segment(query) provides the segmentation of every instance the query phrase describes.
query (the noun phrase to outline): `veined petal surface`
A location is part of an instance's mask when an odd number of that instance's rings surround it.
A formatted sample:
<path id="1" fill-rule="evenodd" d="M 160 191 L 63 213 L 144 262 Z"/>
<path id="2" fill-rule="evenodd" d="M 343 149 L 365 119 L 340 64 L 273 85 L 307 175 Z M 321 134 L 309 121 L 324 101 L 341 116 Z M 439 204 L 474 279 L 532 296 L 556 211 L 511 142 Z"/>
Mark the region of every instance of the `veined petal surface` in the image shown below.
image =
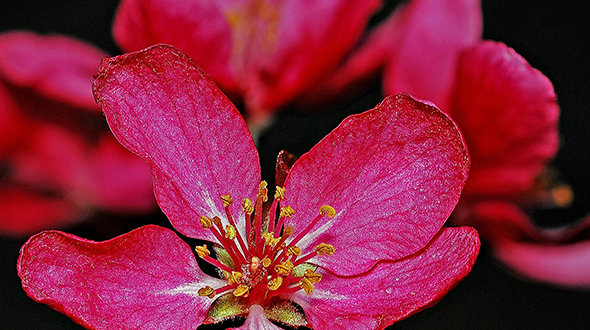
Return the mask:
<path id="1" fill-rule="evenodd" d="M 435 304 L 471 271 L 479 251 L 480 244 L 477 232 L 468 226 L 458 228 L 445 228 L 422 250 L 403 259 L 393 262 L 380 262 L 367 273 L 351 277 L 340 277 L 330 273 L 324 273 L 322 278 L 310 295 L 300 292 L 294 294 L 293 300 L 302 306 L 310 323 L 317 330 L 361 329 L 374 330 L 383 329 L 389 325 Z"/>
<path id="2" fill-rule="evenodd" d="M 102 106 L 112 131 L 121 144 L 144 159 L 150 167 L 154 181 L 156 199 L 175 227 L 186 236 L 215 240 L 214 236 L 200 225 L 199 216 L 226 218 L 221 196 L 229 194 L 237 201 L 229 207 L 233 215 L 242 215 L 235 222 L 246 224 L 240 202 L 244 198 L 254 199 L 260 179 L 260 168 L 258 155 L 248 128 L 237 110 L 203 71 L 183 52 L 171 46 L 158 45 L 139 52 L 104 59 L 93 83 L 96 100 Z"/>
<path id="3" fill-rule="evenodd" d="M 332 219 L 327 218 L 317 223 L 298 245 L 304 250 L 322 243 L 332 244 L 335 248 L 334 256 L 317 256 L 310 261 L 340 275 L 354 275 L 368 270 L 379 260 L 395 260 L 414 253 L 424 247 L 440 229 L 454 208 L 468 174 L 469 158 L 461 135 L 455 124 L 439 109 L 416 100 L 406 94 L 387 98 L 374 109 L 348 118 L 314 147 L 295 162 L 285 182 L 286 193 L 284 204 L 292 207 L 296 213 L 290 218 L 286 218 L 285 224 L 295 228 L 295 233 L 305 228 L 309 222 L 317 216 L 322 205 L 331 205 L 337 213 Z"/>
<path id="4" fill-rule="evenodd" d="M 69 316 L 77 322 L 91 329 L 179 329 L 194 330 L 205 318 L 211 299 L 199 296 L 197 292 L 200 287 L 207 285 L 218 285 L 223 281 L 206 276 L 199 268 L 190 247 L 169 229 L 150 225 L 104 242 L 94 242 L 56 231 L 43 232 L 34 236 L 23 246 L 18 262 L 18 272 L 25 290 L 29 296 Z"/>

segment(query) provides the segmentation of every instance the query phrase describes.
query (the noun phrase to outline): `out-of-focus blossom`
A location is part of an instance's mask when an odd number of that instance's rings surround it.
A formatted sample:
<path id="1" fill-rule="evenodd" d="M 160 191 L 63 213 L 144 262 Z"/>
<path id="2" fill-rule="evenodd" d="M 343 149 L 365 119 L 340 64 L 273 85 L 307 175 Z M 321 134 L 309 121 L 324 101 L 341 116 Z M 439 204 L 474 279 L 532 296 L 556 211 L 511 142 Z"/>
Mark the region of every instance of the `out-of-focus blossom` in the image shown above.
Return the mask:
<path id="1" fill-rule="evenodd" d="M 380 7 L 380 0 L 323 0 L 309 1 L 287 0 L 249 0 L 227 1 L 189 0 L 123 0 L 118 8 L 113 29 L 115 39 L 124 51 L 135 51 L 157 43 L 166 43 L 180 48 L 192 57 L 216 82 L 224 92 L 235 100 L 243 99 L 249 120 L 264 121 L 271 113 L 287 103 L 304 90 L 312 86 L 332 71 L 343 57 L 350 51 L 364 31 L 372 14 Z"/>
<path id="2" fill-rule="evenodd" d="M 279 159 L 279 182 L 268 212 L 262 212 L 269 188 L 261 181 L 259 160 L 250 132 L 236 108 L 189 57 L 171 46 L 155 46 L 145 50 L 104 60 L 94 81 L 94 92 L 118 141 L 147 161 L 153 174 L 157 200 L 175 228 L 185 235 L 214 243 L 195 247 L 198 256 L 219 269 L 219 278 L 202 273 L 189 246 L 168 229 L 149 225 L 100 244 L 57 231 L 44 232 L 33 237 L 23 247 L 17 268 L 28 295 L 68 315 L 91 329 L 195 329 L 200 323 L 213 323 L 236 316 L 249 315 L 243 329 L 277 329 L 268 319 L 293 326 L 309 325 L 316 329 L 380 329 L 436 303 L 470 271 L 480 247 L 477 233 L 470 227 L 440 229 L 455 206 L 468 173 L 469 158 L 461 135 L 453 122 L 441 110 L 405 95 L 387 98 L 373 109 L 350 117 L 289 167 Z M 293 303 L 300 305 L 305 314 L 300 313 Z"/>
<path id="3" fill-rule="evenodd" d="M 0 128 L 2 132 L 0 139 L 0 235 L 30 235 L 44 229 L 58 228 L 80 221 L 96 210 L 126 213 L 145 213 L 154 209 L 150 175 L 144 163 L 119 145 L 109 131 L 100 110 L 93 100 L 90 81 L 104 53 L 89 45 L 71 38 L 62 36 L 42 36 L 29 32 L 11 32 L 0 35 Z"/>
<path id="4" fill-rule="evenodd" d="M 337 75 L 328 80 L 322 90 L 334 92 L 375 71 L 382 70 L 384 75 L 383 87 L 386 94 L 405 92 L 433 101 L 452 117 L 462 130 L 471 155 L 472 167 L 460 202 L 450 221 L 456 224 L 475 226 L 483 237 L 492 244 L 496 256 L 514 270 L 527 277 L 560 285 L 590 288 L 590 241 L 585 233 L 590 226 L 590 221 L 583 221 L 569 229 L 544 230 L 537 228 L 526 213 L 530 208 L 553 206 L 568 201 L 550 197 L 556 192 L 551 185 L 541 187 L 538 183 L 558 149 L 558 125 L 559 109 L 551 82 L 513 50 L 500 43 L 481 40 L 481 16 L 478 0 L 453 0 L 443 1 L 421 0 L 410 2 L 371 35 L 353 58 L 344 64 Z"/>

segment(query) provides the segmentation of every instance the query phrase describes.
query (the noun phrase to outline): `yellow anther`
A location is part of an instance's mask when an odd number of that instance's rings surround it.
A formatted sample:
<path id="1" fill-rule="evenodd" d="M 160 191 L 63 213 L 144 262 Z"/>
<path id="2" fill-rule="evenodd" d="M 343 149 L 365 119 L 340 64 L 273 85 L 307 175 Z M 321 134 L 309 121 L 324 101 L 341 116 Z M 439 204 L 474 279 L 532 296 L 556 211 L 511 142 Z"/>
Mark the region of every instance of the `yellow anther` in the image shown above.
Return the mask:
<path id="1" fill-rule="evenodd" d="M 221 225 L 221 219 L 218 217 L 216 216 L 212 218 L 212 222 L 217 226 L 220 227 Z"/>
<path id="2" fill-rule="evenodd" d="M 275 271 L 279 274 L 284 276 L 288 276 L 291 272 L 294 267 L 293 263 L 289 260 L 286 261 L 275 266 Z"/>
<path id="3" fill-rule="evenodd" d="M 310 269 L 307 269 L 304 274 L 304 278 L 308 279 L 311 283 L 317 283 L 321 281 L 322 277 L 322 275 L 316 273 Z"/>
<path id="4" fill-rule="evenodd" d="M 266 202 L 268 199 L 268 192 L 267 185 L 268 185 L 266 181 L 261 181 L 259 185 L 258 191 L 258 195 L 257 197 L 262 199 L 263 202 Z"/>
<path id="5" fill-rule="evenodd" d="M 253 256 L 249 265 L 249 269 L 251 273 L 255 273 L 258 269 L 260 265 L 261 262 L 259 258 L 254 256 L 254 258 Z"/>
<path id="6" fill-rule="evenodd" d="M 200 222 L 203 228 L 207 228 L 205 229 L 211 228 L 212 224 L 212 220 L 204 216 L 200 216 L 199 219 Z"/>
<path id="7" fill-rule="evenodd" d="M 233 200 L 229 194 L 221 196 L 222 202 L 223 200 L 224 207 L 226 207 L 230 206 L 233 202 Z"/>
<path id="8" fill-rule="evenodd" d="M 225 234 L 225 238 L 227 238 L 231 240 L 235 239 L 237 232 L 235 228 L 231 225 L 226 225 L 225 230 L 226 230 Z"/>
<path id="9" fill-rule="evenodd" d="M 246 198 L 242 200 L 242 206 L 244 213 L 250 215 L 252 214 L 254 210 L 251 200 L 247 198 Z"/>
<path id="10" fill-rule="evenodd" d="M 301 249 L 299 247 L 295 246 L 292 246 L 287 249 L 288 254 L 293 255 L 299 256 L 301 253 Z"/>
<path id="11" fill-rule="evenodd" d="M 214 289 L 209 286 L 205 286 L 207 287 L 201 288 L 198 290 L 198 294 L 201 296 L 208 296 L 206 297 L 213 298 L 216 294 L 216 293 L 215 289 Z"/>
<path id="12" fill-rule="evenodd" d="M 250 289 L 247 285 L 241 284 L 233 291 L 233 295 L 236 297 L 238 297 L 242 296 L 246 297 Z"/>
<path id="13" fill-rule="evenodd" d="M 288 217 L 290 218 L 296 212 L 289 206 L 285 206 L 287 207 L 281 207 L 280 210 L 280 217 Z"/>
<path id="14" fill-rule="evenodd" d="M 283 232 L 283 236 L 285 237 L 289 237 L 293 234 L 294 230 L 294 228 L 289 226 L 287 228 L 286 226 Z"/>
<path id="15" fill-rule="evenodd" d="M 276 245 L 280 240 L 279 238 L 275 238 L 273 232 L 268 232 L 261 235 L 264 237 L 266 244 L 272 247 L 275 247 Z"/>
<path id="16" fill-rule="evenodd" d="M 332 218 L 334 217 L 336 213 L 333 207 L 332 207 L 328 205 L 324 205 L 320 207 L 320 214 L 322 215 L 326 215 L 330 218 Z"/>
<path id="17" fill-rule="evenodd" d="M 319 255 L 325 255 L 323 254 L 333 255 L 335 249 L 332 245 L 324 243 L 320 243 L 316 248 L 316 253 Z"/>
<path id="18" fill-rule="evenodd" d="M 285 188 L 278 186 L 276 186 L 276 188 L 274 196 L 275 200 L 280 201 L 284 200 L 284 198 L 286 190 Z"/>
<path id="19" fill-rule="evenodd" d="M 210 252 L 205 244 L 201 246 L 196 246 L 195 249 L 200 258 L 204 258 L 204 257 L 209 255 L 210 253 Z"/>
<path id="20" fill-rule="evenodd" d="M 232 273 L 231 274 L 227 273 L 226 276 L 227 281 L 228 279 L 229 284 L 238 284 L 243 275 L 242 273 L 236 271 L 232 271 Z"/>
<path id="21" fill-rule="evenodd" d="M 270 258 L 266 257 L 262 260 L 263 267 L 264 266 L 266 269 L 272 262 L 272 260 Z"/>
<path id="22" fill-rule="evenodd" d="M 314 288 L 312 282 L 308 279 L 304 277 L 300 280 L 299 285 L 308 295 L 312 292 Z"/>
<path id="23" fill-rule="evenodd" d="M 276 290 L 281 286 L 283 282 L 283 278 L 279 276 L 270 280 L 267 285 L 268 289 L 272 291 Z"/>

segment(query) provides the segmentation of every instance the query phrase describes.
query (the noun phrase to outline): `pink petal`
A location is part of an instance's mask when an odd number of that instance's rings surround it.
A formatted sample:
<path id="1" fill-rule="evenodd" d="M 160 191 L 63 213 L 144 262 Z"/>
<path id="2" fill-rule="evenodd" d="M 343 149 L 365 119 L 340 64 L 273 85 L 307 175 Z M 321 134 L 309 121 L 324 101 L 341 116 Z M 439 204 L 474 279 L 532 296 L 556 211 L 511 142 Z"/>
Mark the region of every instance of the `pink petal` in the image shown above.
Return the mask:
<path id="1" fill-rule="evenodd" d="M 460 202 L 449 220 L 455 225 L 468 225 L 476 228 L 482 238 L 488 241 L 493 242 L 506 239 L 515 240 L 543 240 L 544 237 L 542 233 L 520 207 L 513 203 L 504 201 L 490 200 L 486 200 L 473 203 Z"/>
<path id="2" fill-rule="evenodd" d="M 12 84 L 33 89 L 47 97 L 91 111 L 98 111 L 98 107 L 93 102 L 90 85 L 90 79 L 96 71 L 101 58 L 106 54 L 95 47 L 70 37 L 56 35 L 42 36 L 30 32 L 18 31 L 0 34 L 0 75 Z"/>
<path id="3" fill-rule="evenodd" d="M 18 271 L 23 287 L 29 296 L 67 315 L 80 324 L 93 329 L 194 329 L 205 319 L 207 310 L 212 300 L 198 295 L 197 290 L 202 286 L 219 284 L 220 280 L 211 278 L 200 271 L 190 247 L 174 234 L 171 230 L 155 226 L 145 226 L 106 242 L 94 242 L 56 231 L 44 232 L 34 236 L 22 247 L 18 263 Z"/>
<path id="4" fill-rule="evenodd" d="M 471 197 L 497 195 L 507 195 L 512 196 L 532 188 L 534 181 L 549 160 L 555 155 L 558 145 L 558 121 L 559 111 L 552 85 L 546 77 L 532 67 L 513 50 L 500 43 L 492 42 L 484 42 L 461 56 L 455 103 L 450 114 L 460 127 L 465 136 L 474 163 L 463 195 Z"/>
<path id="5" fill-rule="evenodd" d="M 62 228 L 84 217 L 84 211 L 78 208 L 69 201 L 61 197 L 56 197 L 44 196 L 36 192 L 23 189 L 19 187 L 2 187 L 0 193 L 0 235 L 7 236 L 24 237 L 29 236 L 49 228 Z"/>
<path id="6" fill-rule="evenodd" d="M 124 212 L 134 211 L 143 212 L 153 211 L 156 205 L 154 197 L 152 182 L 149 170 L 145 162 L 125 149 L 109 134 L 104 136 L 97 147 L 92 156 L 94 166 L 90 169 L 95 173 L 95 178 L 92 189 L 96 199 L 96 203 L 102 207 L 111 211 Z"/>
<path id="7" fill-rule="evenodd" d="M 261 306 L 257 305 L 252 305 L 249 310 L 248 316 L 245 323 L 241 327 L 237 328 L 230 328 L 227 330 L 280 330 L 280 328 L 269 321 L 265 314 L 264 310 Z"/>
<path id="8" fill-rule="evenodd" d="M 569 244 L 564 244 L 558 245 L 521 242 L 506 240 L 500 242 L 495 246 L 494 253 L 495 257 L 517 273 L 527 278 L 543 282 L 560 285 L 565 287 L 576 288 L 590 289 L 590 240 Z"/>
<path id="9" fill-rule="evenodd" d="M 404 13 L 404 22 L 402 27 L 397 26 L 403 31 L 395 31 L 404 37 L 398 37 L 398 43 L 393 44 L 392 54 L 385 73 L 384 88 L 386 94 L 409 93 L 418 97 L 435 101 L 445 112 L 449 107 L 453 90 L 458 56 L 462 50 L 473 45 L 481 38 L 482 30 L 482 15 L 479 0 L 414 0 L 409 3 Z"/>
<path id="10" fill-rule="evenodd" d="M 118 7 L 113 25 L 113 36 L 121 48 L 127 52 L 136 51 L 158 43 L 172 44 L 186 52 L 209 73 L 216 82 L 227 92 L 237 92 L 237 83 L 235 73 L 228 64 L 230 62 L 232 37 L 230 28 L 223 15 L 218 9 L 215 3 L 208 1 L 178 0 L 172 2 L 157 0 L 123 0 Z"/>
<path id="11" fill-rule="evenodd" d="M 301 305 L 310 323 L 316 330 L 357 329 L 383 329 L 389 325 L 435 304 L 464 278 L 470 271 L 475 262 L 480 245 L 477 233 L 472 227 L 444 228 L 425 249 L 416 254 L 395 262 L 382 262 L 367 273 L 352 277 L 341 277 L 326 273 L 309 296 L 300 291 L 295 294 L 294 301 Z"/>
<path id="12" fill-rule="evenodd" d="M 124 146 L 144 159 L 148 164 L 152 172 L 157 200 L 176 228 L 186 236 L 214 239 L 209 230 L 204 230 L 199 223 L 199 215 L 225 217 L 224 207 L 220 196 L 229 194 L 237 201 L 230 206 L 230 210 L 239 223 L 246 224 L 240 201 L 244 198 L 254 199 L 260 177 L 259 159 L 251 136 L 245 123 L 237 110 L 197 65 L 181 51 L 172 47 L 159 45 L 140 52 L 104 59 L 97 75 L 93 81 L 95 96 L 104 111 L 113 133 Z"/>
<path id="13" fill-rule="evenodd" d="M 119 7 L 114 26 L 115 37 L 122 48 L 128 51 L 137 50 L 155 43 L 168 43 L 183 49 L 217 81 L 223 89 L 231 93 L 238 91 L 244 93 L 250 111 L 254 111 L 256 116 L 262 116 L 266 112 L 274 110 L 317 81 L 332 70 L 361 35 L 372 13 L 378 8 L 379 0 L 317 1 L 252 2 L 238 1 L 176 1 L 172 6 L 169 2 L 156 0 L 148 1 L 126 0 Z"/>
<path id="14" fill-rule="evenodd" d="M 11 96 L 2 79 L 0 79 L 0 132 L 2 132 L 2 138 L 0 138 L 0 158 L 6 152 L 13 148 L 15 144 L 24 133 L 26 129 L 24 117 L 20 112 L 18 106 Z"/>
<path id="15" fill-rule="evenodd" d="M 284 204 L 292 207 L 296 214 L 285 221 L 286 225 L 293 226 L 296 234 L 318 215 L 321 206 L 325 204 L 332 206 L 337 211 L 334 219 L 322 219 L 298 245 L 303 249 L 325 243 L 333 245 L 336 251 L 332 257 L 315 257 L 312 262 L 341 275 L 354 275 L 368 270 L 379 260 L 395 260 L 414 253 L 423 248 L 439 230 L 450 214 L 457 202 L 468 173 L 469 158 L 460 133 L 454 123 L 440 110 L 415 100 L 405 94 L 387 98 L 374 109 L 348 118 L 309 152 L 295 162 L 285 183 L 286 197 Z"/>

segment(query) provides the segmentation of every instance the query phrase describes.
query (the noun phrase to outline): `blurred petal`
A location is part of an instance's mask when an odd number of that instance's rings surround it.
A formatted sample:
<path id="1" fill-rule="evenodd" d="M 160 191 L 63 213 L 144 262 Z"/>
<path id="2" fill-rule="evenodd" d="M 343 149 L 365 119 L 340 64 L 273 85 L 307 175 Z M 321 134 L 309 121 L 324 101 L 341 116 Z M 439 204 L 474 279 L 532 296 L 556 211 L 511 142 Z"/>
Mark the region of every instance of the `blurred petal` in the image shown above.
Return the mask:
<path id="1" fill-rule="evenodd" d="M 205 319 L 207 310 L 212 300 L 198 295 L 196 290 L 206 285 L 215 285 L 222 281 L 209 277 L 200 271 L 190 247 L 174 234 L 171 230 L 155 226 L 145 226 L 106 242 L 94 242 L 56 231 L 44 232 L 32 237 L 22 248 L 18 263 L 18 270 L 23 287 L 29 296 L 65 314 L 86 327 L 97 329 L 194 329 Z"/>
<path id="2" fill-rule="evenodd" d="M 404 36 L 396 38 L 396 44 L 392 44 L 392 54 L 386 67 L 384 82 L 384 89 L 387 94 L 409 93 L 418 97 L 431 100 L 437 104 L 442 110 L 447 111 L 451 101 L 456 73 L 458 55 L 463 50 L 473 45 L 482 37 L 482 17 L 480 0 L 413 0 L 404 8 L 403 23 L 395 27 L 402 30 L 393 32 Z"/>
<path id="3" fill-rule="evenodd" d="M 285 1 L 281 2 L 257 1 L 176 1 L 172 4 L 159 0 L 144 1 L 129 0 L 123 1 L 118 11 L 114 26 L 115 37 L 122 48 L 128 51 L 137 50 L 155 43 L 169 43 L 184 50 L 229 93 L 239 92 L 244 93 L 249 109 L 256 117 L 279 107 L 332 70 L 361 35 L 371 15 L 380 4 L 377 0 L 359 0 Z"/>
<path id="4" fill-rule="evenodd" d="M 249 310 L 248 316 L 245 323 L 241 327 L 237 328 L 230 328 L 227 330 L 279 330 L 281 329 L 269 321 L 265 314 L 264 310 L 261 306 L 257 305 L 252 305 Z"/>
<path id="5" fill-rule="evenodd" d="M 102 106 L 113 133 L 124 146 L 144 159 L 151 168 L 158 203 L 176 228 L 186 236 L 214 239 L 210 231 L 203 229 L 199 222 L 199 216 L 226 218 L 221 196 L 228 194 L 238 201 L 244 198 L 254 199 L 260 177 L 260 166 L 257 152 L 247 127 L 238 111 L 196 64 L 182 52 L 172 47 L 160 45 L 138 52 L 104 59 L 93 83 L 96 100 Z M 241 202 L 231 204 L 230 209 L 238 223 L 245 224 Z"/>
<path id="6" fill-rule="evenodd" d="M 451 115 L 463 132 L 473 161 L 471 173 L 463 194 L 470 197 L 497 195 L 513 196 L 532 188 L 534 181 L 549 160 L 555 155 L 558 145 L 558 121 L 559 111 L 552 85 L 548 79 L 538 71 L 534 69 L 519 55 L 513 50 L 500 43 L 492 42 L 484 42 L 461 56 L 455 103 Z"/>
<path id="7" fill-rule="evenodd" d="M 495 247 L 494 252 L 495 257 L 505 264 L 512 270 L 525 277 L 533 280 L 555 284 L 567 287 L 576 288 L 590 289 L 590 240 L 569 244 L 558 244 L 560 245 L 525 242 L 519 242 L 508 240 L 500 241 Z"/>
<path id="8" fill-rule="evenodd" d="M 53 35 L 43 36 L 28 32 L 17 31 L 8 33 L 0 34 L 0 73 L 1 77 L 12 84 L 33 89 L 47 97 L 88 110 L 97 111 L 99 110 L 93 100 L 89 81 L 96 71 L 101 58 L 107 54 L 98 49 L 81 41 L 64 36 Z"/>
<path id="9" fill-rule="evenodd" d="M 122 147 L 111 135 L 103 137 L 93 154 L 93 169 L 95 176 L 93 189 L 97 204 L 106 209 L 118 212 L 128 212 L 132 211 L 147 212 L 154 210 L 156 205 L 154 197 L 152 181 L 148 167 L 145 162 Z"/>
<path id="10" fill-rule="evenodd" d="M 302 306 L 310 323 L 317 330 L 356 329 L 383 329 L 389 325 L 435 304 L 469 273 L 476 260 L 480 244 L 477 233 L 473 228 L 463 227 L 459 228 L 444 228 L 422 251 L 395 262 L 381 262 L 367 273 L 352 277 L 341 277 L 326 273 L 309 296 L 299 290 L 294 296 L 294 301 Z"/>
<path id="11" fill-rule="evenodd" d="M 32 191 L 16 187 L 2 187 L 0 190 L 0 219 L 0 235 L 7 236 L 14 236 L 18 237 L 29 236 L 49 228 L 61 228 L 83 217 L 85 211 L 78 208 L 62 196 L 45 196 L 36 191 Z"/>
<path id="12" fill-rule="evenodd" d="M 354 275 L 368 270 L 379 260 L 395 260 L 416 252 L 424 247 L 439 230 L 450 214 L 457 202 L 468 173 L 469 158 L 460 133 L 454 123 L 440 110 L 415 100 L 406 95 L 387 98 L 374 109 L 348 118 L 310 151 L 295 162 L 285 182 L 286 194 L 284 203 L 295 210 L 293 217 L 286 219 L 285 224 L 294 227 L 296 234 L 318 215 L 321 206 L 326 204 L 332 206 L 336 212 L 335 218 L 321 220 L 298 244 L 302 249 L 322 243 L 332 244 L 337 251 L 330 257 L 315 257 L 312 262 L 341 275 Z"/>

